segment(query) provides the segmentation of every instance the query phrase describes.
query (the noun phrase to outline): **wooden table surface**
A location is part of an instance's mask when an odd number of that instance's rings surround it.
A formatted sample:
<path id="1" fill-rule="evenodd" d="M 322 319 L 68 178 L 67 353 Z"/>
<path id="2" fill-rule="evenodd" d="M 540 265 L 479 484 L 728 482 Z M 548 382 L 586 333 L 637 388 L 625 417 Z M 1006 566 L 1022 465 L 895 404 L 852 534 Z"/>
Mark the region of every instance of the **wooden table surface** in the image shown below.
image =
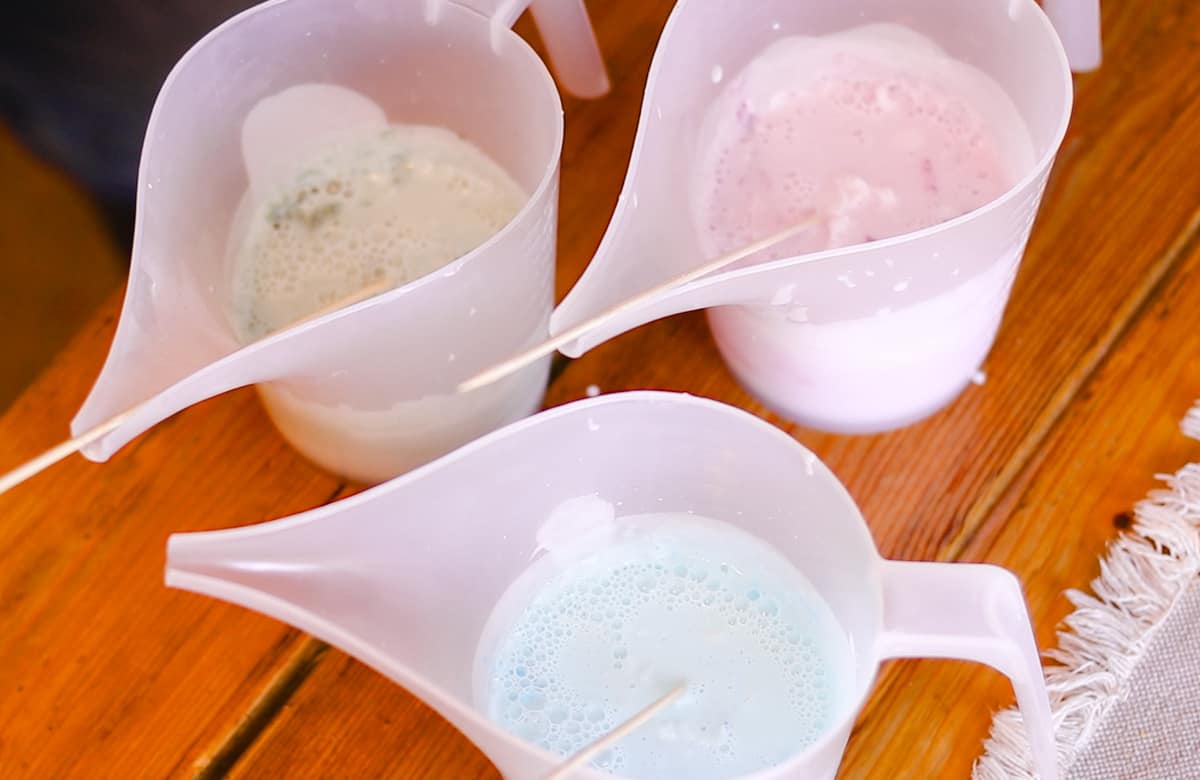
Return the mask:
<path id="1" fill-rule="evenodd" d="M 1077 105 L 997 343 L 985 366 L 988 378 L 924 423 L 884 435 L 845 437 L 803 430 L 767 413 L 731 380 L 699 314 L 679 316 L 641 328 L 569 364 L 549 388 L 548 406 L 578 399 L 592 383 L 608 392 L 641 387 L 685 390 L 745 407 L 784 428 L 821 455 L 858 499 L 884 555 L 905 559 L 985 561 L 1011 567 L 1024 579 L 1042 648 L 1054 646 L 1056 625 L 1070 609 L 1061 591 L 1089 583 L 1107 541 L 1128 523 L 1132 504 L 1156 484 L 1153 478 L 1200 454 L 1177 433 L 1177 423 L 1200 390 L 1200 163 L 1200 4 L 1189 0 L 1105 3 L 1105 67 L 1077 79 Z M 74 457 L 0 499 L 0 777 L 146 776 L 497 778 L 495 770 L 466 740 L 405 691 L 350 658 L 285 625 L 243 609 L 162 586 L 164 541 L 172 531 L 230 527 L 278 517 L 337 499 L 354 488 L 302 461 L 277 435 L 250 390 L 204 402 L 155 428 L 100 467 Z M 967 777 L 994 710 L 1012 701 L 1006 681 L 991 670 L 963 663 L 916 661 L 887 664 L 849 742 L 842 778 Z M 558 287 L 560 297 L 581 273 L 601 235 L 621 185 L 649 60 L 670 2 L 590 3 L 614 82 L 612 95 L 594 103 L 566 99 Z M 0 421 L 0 466 L 14 465 L 60 439 L 97 373 L 113 333 L 119 299 L 112 299 Z"/>

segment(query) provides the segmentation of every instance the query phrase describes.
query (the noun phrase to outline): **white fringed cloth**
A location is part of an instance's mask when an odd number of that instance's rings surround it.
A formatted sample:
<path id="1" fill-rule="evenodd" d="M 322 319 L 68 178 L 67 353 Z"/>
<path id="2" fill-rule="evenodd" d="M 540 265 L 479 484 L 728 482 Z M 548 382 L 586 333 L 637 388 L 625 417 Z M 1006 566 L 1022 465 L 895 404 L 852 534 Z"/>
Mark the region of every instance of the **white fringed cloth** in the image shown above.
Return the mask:
<path id="1" fill-rule="evenodd" d="M 1059 766 L 1064 780 L 1200 780 L 1200 464 L 1191 464 L 1164 479 L 1166 488 L 1155 491 L 1135 508 L 1135 525 L 1111 545 L 1089 594 L 1073 591 L 1067 594 L 1077 609 L 1067 618 L 1058 649 L 1047 654 L 1056 664 L 1045 672 L 1056 726 Z M 1037 777 L 1031 766 L 1023 725 L 1016 709 L 997 713 L 983 755 L 974 767 L 973 780 L 1032 780 Z M 1185 434 L 1200 440 L 1200 407 L 1194 407 L 1181 426 Z"/>

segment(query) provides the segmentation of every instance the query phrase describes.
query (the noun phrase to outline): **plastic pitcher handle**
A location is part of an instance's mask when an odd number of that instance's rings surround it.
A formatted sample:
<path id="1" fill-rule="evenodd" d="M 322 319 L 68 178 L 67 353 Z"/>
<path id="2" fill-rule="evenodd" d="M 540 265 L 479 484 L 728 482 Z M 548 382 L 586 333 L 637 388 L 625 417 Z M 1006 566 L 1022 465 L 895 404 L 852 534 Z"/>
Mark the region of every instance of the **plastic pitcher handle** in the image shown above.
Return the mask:
<path id="1" fill-rule="evenodd" d="M 1071 69 L 1076 72 L 1092 71 L 1100 66 L 1102 57 L 1100 0 L 1043 0 L 1043 8 L 1062 41 Z"/>
<path id="2" fill-rule="evenodd" d="M 491 16 L 497 31 L 509 29 L 526 9 L 530 9 L 549 55 L 554 72 L 563 88 L 580 98 L 596 98 L 608 92 L 610 85 L 601 53 L 583 0 L 498 0 L 462 0 L 463 4 Z M 436 3 L 448 0 L 431 0 Z"/>
<path id="3" fill-rule="evenodd" d="M 884 625 L 878 650 L 881 658 L 941 658 L 973 661 L 993 667 L 1010 678 L 1028 734 L 1034 764 L 1041 780 L 1059 780 L 1053 723 L 1041 665 L 1020 583 L 1010 571 L 996 566 L 976 564 L 916 563 L 886 561 L 883 569 Z"/>

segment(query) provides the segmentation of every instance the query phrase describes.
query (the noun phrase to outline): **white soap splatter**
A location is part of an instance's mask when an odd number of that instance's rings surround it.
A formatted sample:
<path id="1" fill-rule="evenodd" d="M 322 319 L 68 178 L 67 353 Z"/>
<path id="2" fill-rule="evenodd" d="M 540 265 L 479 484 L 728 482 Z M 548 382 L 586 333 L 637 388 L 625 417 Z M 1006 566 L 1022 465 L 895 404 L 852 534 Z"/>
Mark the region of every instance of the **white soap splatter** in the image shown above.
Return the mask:
<path id="1" fill-rule="evenodd" d="M 987 380 L 987 375 L 982 369 L 975 371 L 971 378 L 972 383 L 978 386 L 983 386 Z"/>
<path id="2" fill-rule="evenodd" d="M 792 302 L 796 287 L 796 283 L 790 283 L 776 290 L 771 299 L 771 305 L 785 305 Z"/>
<path id="3" fill-rule="evenodd" d="M 808 322 L 808 306 L 793 306 L 789 308 L 787 315 L 787 319 L 792 322 L 799 323 L 803 323 Z"/>
<path id="4" fill-rule="evenodd" d="M 598 385 L 590 384 L 585 390 L 587 397 L 592 398 L 597 397 L 601 393 L 601 389 Z"/>

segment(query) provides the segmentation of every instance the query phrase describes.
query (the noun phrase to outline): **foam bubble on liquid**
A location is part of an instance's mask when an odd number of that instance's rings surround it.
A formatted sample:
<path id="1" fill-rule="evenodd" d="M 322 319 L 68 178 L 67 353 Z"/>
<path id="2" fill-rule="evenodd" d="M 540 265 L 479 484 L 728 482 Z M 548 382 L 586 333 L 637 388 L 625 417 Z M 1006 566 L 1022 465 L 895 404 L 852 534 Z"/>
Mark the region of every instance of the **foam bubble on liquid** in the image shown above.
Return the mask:
<path id="1" fill-rule="evenodd" d="M 614 529 L 615 506 L 593 493 L 564 501 L 553 509 L 536 533 L 537 552 L 544 551 L 564 565 L 579 554 L 600 547 L 610 539 Z"/>
<path id="2" fill-rule="evenodd" d="M 1029 133 L 1011 100 L 993 80 L 968 64 L 950 58 L 931 40 L 897 24 L 874 24 L 823 37 L 793 36 L 776 40 L 729 81 L 707 112 L 701 132 L 693 200 L 702 237 L 710 254 L 728 251 L 787 227 L 814 211 L 822 226 L 788 240 L 770 255 L 780 257 L 876 240 L 905 233 L 958 217 L 998 197 L 1034 164 Z"/>
<path id="3" fill-rule="evenodd" d="M 527 199 L 517 183 L 481 150 L 443 127 L 395 125 L 341 142 L 313 160 L 297 161 L 296 174 L 290 183 L 257 207 L 233 258 L 231 314 L 240 340 L 250 341 L 282 328 L 375 282 L 386 279 L 393 287 L 419 278 L 441 268 L 481 244 L 507 224 Z"/>
<path id="4" fill-rule="evenodd" d="M 795 569 L 762 543 L 731 527 L 691 515 L 649 515 L 620 519 L 621 531 L 605 548 L 549 576 L 536 565 L 508 591 L 521 599 L 517 610 L 504 597 L 493 616 L 516 612 L 504 625 L 490 657 L 487 697 L 490 716 L 515 734 L 560 755 L 572 755 L 684 680 L 688 691 L 666 711 L 612 749 L 595 765 L 637 779 L 686 777 L 695 780 L 729 778 L 780 763 L 817 739 L 835 719 L 851 653 L 828 607 Z"/>

